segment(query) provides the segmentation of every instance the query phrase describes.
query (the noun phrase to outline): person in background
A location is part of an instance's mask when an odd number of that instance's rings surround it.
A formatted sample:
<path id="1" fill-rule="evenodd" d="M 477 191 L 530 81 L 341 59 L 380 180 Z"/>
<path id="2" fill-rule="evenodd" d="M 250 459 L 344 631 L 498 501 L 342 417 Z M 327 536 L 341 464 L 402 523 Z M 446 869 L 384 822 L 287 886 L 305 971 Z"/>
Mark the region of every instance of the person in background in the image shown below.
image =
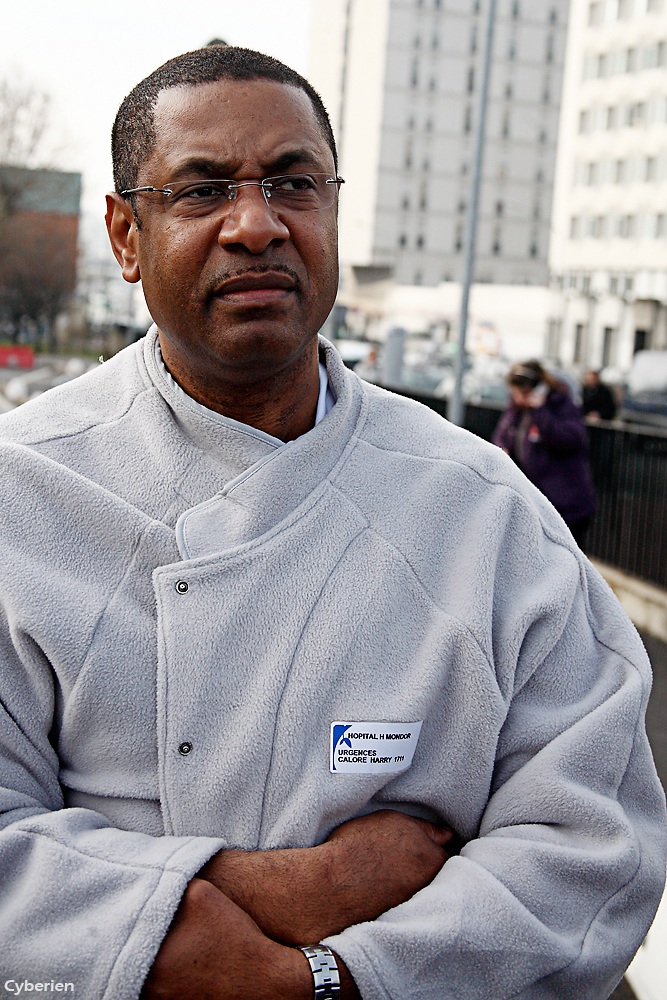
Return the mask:
<path id="1" fill-rule="evenodd" d="M 587 433 L 579 410 L 570 397 L 565 386 L 547 373 L 538 361 L 533 360 L 512 366 L 508 378 L 511 402 L 494 432 L 493 441 L 512 457 L 528 478 L 550 501 L 566 522 L 577 543 L 581 548 L 595 508 L 595 496 L 587 454 Z"/>
<path id="2" fill-rule="evenodd" d="M 582 391 L 583 395 L 582 402 L 582 410 L 585 417 L 592 421 L 605 420 L 613 420 L 616 413 L 616 404 L 610 388 L 601 382 L 599 373 L 594 370 L 588 370 L 584 375 Z"/>

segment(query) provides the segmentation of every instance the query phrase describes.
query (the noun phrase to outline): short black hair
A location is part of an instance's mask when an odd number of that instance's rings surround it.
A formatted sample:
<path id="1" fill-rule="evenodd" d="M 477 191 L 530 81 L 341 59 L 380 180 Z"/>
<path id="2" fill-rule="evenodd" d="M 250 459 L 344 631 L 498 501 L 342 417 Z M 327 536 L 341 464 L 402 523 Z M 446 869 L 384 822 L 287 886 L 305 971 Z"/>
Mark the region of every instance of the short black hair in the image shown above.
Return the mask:
<path id="1" fill-rule="evenodd" d="M 119 193 L 137 186 L 138 171 L 152 152 L 156 139 L 154 124 L 154 108 L 159 95 L 163 90 L 180 86 L 195 86 L 224 79 L 243 80 L 267 79 L 303 90 L 309 97 L 324 137 L 332 152 L 336 171 L 338 167 L 336 145 L 329 117 L 320 96 L 304 77 L 278 60 L 250 49 L 219 45 L 212 45 L 174 57 L 165 63 L 134 87 L 121 104 L 115 119 L 112 131 L 112 159 L 115 190 Z"/>

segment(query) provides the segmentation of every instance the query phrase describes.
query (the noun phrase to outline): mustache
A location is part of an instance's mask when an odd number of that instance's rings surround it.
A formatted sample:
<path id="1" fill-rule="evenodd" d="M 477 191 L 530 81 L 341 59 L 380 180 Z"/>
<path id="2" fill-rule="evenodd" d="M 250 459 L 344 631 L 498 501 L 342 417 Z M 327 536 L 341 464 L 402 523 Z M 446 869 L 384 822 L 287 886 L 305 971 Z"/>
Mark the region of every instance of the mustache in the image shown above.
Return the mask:
<path id="1" fill-rule="evenodd" d="M 224 282 L 249 274 L 280 273 L 287 275 L 294 283 L 298 289 L 301 285 L 301 278 L 297 271 L 286 265 L 278 263 L 262 262 L 249 262 L 246 265 L 227 269 L 218 272 L 215 278 L 211 283 L 212 290 L 210 294 L 215 295 L 215 290 L 219 288 Z"/>

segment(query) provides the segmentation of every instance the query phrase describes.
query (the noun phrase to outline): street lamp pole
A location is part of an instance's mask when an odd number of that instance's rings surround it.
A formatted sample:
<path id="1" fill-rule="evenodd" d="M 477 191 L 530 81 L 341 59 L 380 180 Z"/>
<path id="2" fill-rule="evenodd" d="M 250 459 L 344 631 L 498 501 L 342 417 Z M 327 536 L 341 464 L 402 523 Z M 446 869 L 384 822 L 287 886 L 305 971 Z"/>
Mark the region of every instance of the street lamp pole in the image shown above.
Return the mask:
<path id="1" fill-rule="evenodd" d="M 496 0 L 489 0 L 487 16 L 485 51 L 478 99 L 477 120 L 469 198 L 469 205 L 466 223 L 464 269 L 459 327 L 458 349 L 455 359 L 455 382 L 448 409 L 448 419 L 460 427 L 463 422 L 462 382 L 464 370 L 470 291 L 474 270 L 479 200 L 485 139 L 485 130 L 489 83 L 492 59 L 496 6 Z"/>

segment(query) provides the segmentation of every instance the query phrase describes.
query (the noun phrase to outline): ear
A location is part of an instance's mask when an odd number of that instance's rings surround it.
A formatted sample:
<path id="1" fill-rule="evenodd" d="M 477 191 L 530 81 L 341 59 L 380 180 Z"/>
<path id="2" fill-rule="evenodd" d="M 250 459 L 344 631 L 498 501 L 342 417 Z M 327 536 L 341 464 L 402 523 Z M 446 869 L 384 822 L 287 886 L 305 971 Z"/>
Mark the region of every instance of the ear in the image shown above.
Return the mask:
<path id="1" fill-rule="evenodd" d="M 130 202 L 114 192 L 106 196 L 107 211 L 105 217 L 108 232 L 113 252 L 122 270 L 122 276 L 127 282 L 135 283 L 141 279 L 137 256 L 138 232 L 137 223 Z"/>

